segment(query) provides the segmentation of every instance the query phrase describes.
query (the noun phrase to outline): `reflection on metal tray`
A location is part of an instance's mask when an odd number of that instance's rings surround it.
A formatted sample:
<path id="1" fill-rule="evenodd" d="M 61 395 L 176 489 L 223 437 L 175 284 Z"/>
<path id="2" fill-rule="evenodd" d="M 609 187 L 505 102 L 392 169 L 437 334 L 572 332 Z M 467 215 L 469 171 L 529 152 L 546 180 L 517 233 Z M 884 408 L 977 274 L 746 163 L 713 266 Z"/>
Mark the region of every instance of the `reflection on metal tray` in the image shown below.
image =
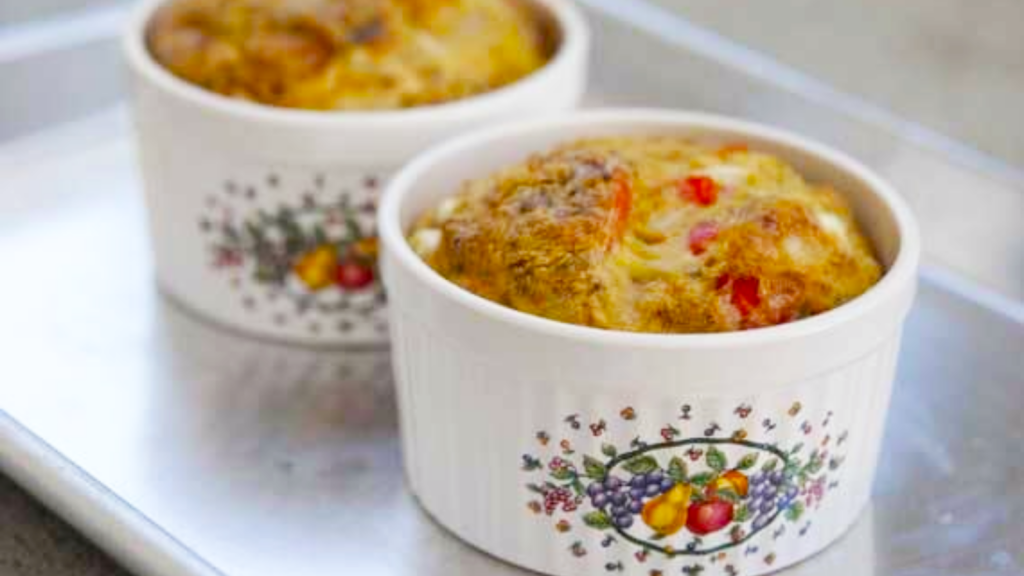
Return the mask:
<path id="1" fill-rule="evenodd" d="M 308 350 L 240 337 L 189 315 L 154 292 L 132 151 L 119 112 L 0 154 L 5 181 L 0 197 L 0 258 L 9 274 L 1 290 L 0 466 L 138 572 L 166 576 L 218 574 L 250 576 L 521 574 L 520 570 L 472 550 L 429 521 L 403 487 L 387 351 Z M 1024 457 L 1024 429 L 1013 421 L 1024 402 L 1024 314 L 1020 305 L 975 289 L 933 269 L 926 276 L 910 321 L 873 506 L 841 542 L 788 574 L 889 575 L 1021 574 L 1024 570 Z M 606 18 L 595 19 L 609 66 L 597 72 L 601 102 L 687 105 L 736 112 L 747 102 L 761 116 L 832 141 L 899 177 L 933 167 L 989 186 L 996 206 L 1016 190 L 958 165 L 946 164 L 904 140 L 810 105 L 798 115 L 798 96 L 764 84 L 681 48 L 660 62 L 720 76 L 712 85 L 745 89 L 744 95 L 704 92 L 669 74 L 659 75 L 627 65 L 647 66 L 642 55 L 671 46 Z M 1013 283 L 1019 271 L 999 269 L 1018 260 L 1013 227 L 1009 239 L 996 239 L 976 275 Z"/>

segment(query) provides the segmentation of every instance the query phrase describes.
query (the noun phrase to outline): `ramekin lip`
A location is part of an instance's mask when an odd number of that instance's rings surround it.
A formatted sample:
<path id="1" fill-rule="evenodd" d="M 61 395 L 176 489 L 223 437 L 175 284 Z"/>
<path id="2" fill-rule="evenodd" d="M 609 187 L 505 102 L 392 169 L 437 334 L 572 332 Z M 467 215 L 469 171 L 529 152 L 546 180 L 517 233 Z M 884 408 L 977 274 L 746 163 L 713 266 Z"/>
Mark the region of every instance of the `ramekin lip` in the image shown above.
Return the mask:
<path id="1" fill-rule="evenodd" d="M 915 283 L 921 248 L 918 227 L 909 207 L 888 182 L 857 160 L 826 145 L 788 131 L 758 123 L 708 113 L 662 109 L 612 108 L 578 112 L 555 119 L 541 119 L 517 124 L 493 126 L 455 138 L 420 154 L 404 167 L 389 183 L 378 209 L 378 230 L 384 248 L 402 268 L 430 289 L 450 300 L 495 320 L 525 330 L 586 344 L 645 349 L 728 349 L 754 347 L 812 337 L 859 318 L 903 295 Z M 611 134 L 616 126 L 624 128 L 636 123 L 658 123 L 667 127 L 696 127 L 745 132 L 760 139 L 778 142 L 818 157 L 863 181 L 891 212 L 899 235 L 899 247 L 896 257 L 879 282 L 858 297 L 834 309 L 812 317 L 785 324 L 751 330 L 719 333 L 679 334 L 642 333 L 608 330 L 571 324 L 528 314 L 488 300 L 454 284 L 429 267 L 409 246 L 400 219 L 403 202 L 421 173 L 439 161 L 461 152 L 502 140 L 512 139 L 532 132 L 592 124 L 608 126 Z"/>
<path id="2" fill-rule="evenodd" d="M 233 99 L 192 84 L 176 76 L 157 62 L 146 45 L 146 32 L 153 13 L 162 5 L 173 0 L 143 0 L 132 10 L 122 37 L 122 49 L 131 69 L 165 93 L 204 109 L 241 121 L 284 126 L 357 130 L 396 126 L 412 123 L 443 126 L 458 119 L 483 117 L 495 111 L 515 106 L 521 97 L 566 74 L 573 74 L 577 66 L 586 66 L 586 57 L 590 41 L 590 33 L 583 14 L 574 3 L 563 0 L 527 0 L 545 8 L 552 16 L 561 36 L 559 44 L 552 58 L 542 67 L 512 83 L 492 91 L 441 104 L 397 110 L 373 111 L 316 111 L 279 107 Z"/>

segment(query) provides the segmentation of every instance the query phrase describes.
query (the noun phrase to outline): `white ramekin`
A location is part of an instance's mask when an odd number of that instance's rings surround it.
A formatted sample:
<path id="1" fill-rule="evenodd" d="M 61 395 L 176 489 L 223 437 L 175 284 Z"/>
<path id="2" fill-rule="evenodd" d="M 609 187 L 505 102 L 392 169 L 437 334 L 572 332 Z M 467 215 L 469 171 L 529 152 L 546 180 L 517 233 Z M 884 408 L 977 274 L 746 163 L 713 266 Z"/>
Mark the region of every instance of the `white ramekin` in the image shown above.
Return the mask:
<path id="1" fill-rule="evenodd" d="M 454 141 L 418 157 L 392 181 L 379 209 L 384 278 L 391 300 L 392 351 L 398 387 L 405 464 L 411 488 L 434 518 L 470 543 L 497 556 L 536 571 L 563 576 L 615 572 L 647 576 L 654 574 L 763 574 L 802 560 L 841 536 L 868 502 L 880 447 L 903 323 L 914 296 L 919 252 L 918 232 L 909 210 L 889 185 L 856 161 L 822 145 L 770 128 L 715 116 L 662 111 L 605 111 L 580 114 L 561 120 L 495 128 Z M 403 236 L 416 216 L 459 188 L 460 183 L 577 137 L 625 133 L 682 135 L 710 143 L 742 143 L 783 157 L 813 182 L 829 182 L 845 193 L 888 271 L 882 280 L 861 297 L 833 311 L 786 325 L 737 333 L 688 335 L 639 334 L 597 330 L 529 316 L 468 293 L 437 275 L 412 252 Z M 757 531 L 749 519 L 695 541 L 688 528 L 660 541 L 637 520 L 627 531 L 606 527 L 586 496 L 547 515 L 542 494 L 579 477 L 584 487 L 607 469 L 625 479 L 652 466 L 646 456 L 695 485 L 738 467 L 749 482 L 771 460 L 801 473 L 781 482 L 781 492 L 797 491 L 780 513 L 777 498 Z M 747 511 L 756 493 L 749 485 Z"/>
<path id="2" fill-rule="evenodd" d="M 287 246 L 288 238 L 313 238 L 318 226 L 325 244 L 338 245 L 335 256 L 351 251 L 362 265 L 374 261 L 375 213 L 378 192 L 391 174 L 416 153 L 451 136 L 483 125 L 562 112 L 577 106 L 585 86 L 589 37 L 585 22 L 573 3 L 562 0 L 529 0 L 529 4 L 548 17 L 559 42 L 554 58 L 541 70 L 505 88 L 457 102 L 399 111 L 371 112 L 318 112 L 278 108 L 230 99 L 192 85 L 172 75 L 152 58 L 145 43 L 146 26 L 161 0 L 145 0 L 132 16 L 123 46 L 130 68 L 135 120 L 158 282 L 165 292 L 188 307 L 223 324 L 255 334 L 309 344 L 373 344 L 387 341 L 384 292 L 376 278 L 367 286 L 365 270 L 352 267 L 347 290 L 335 284 L 314 290 L 293 271 L 306 251 Z M 370 238 L 352 252 L 350 240 Z M 320 256 L 330 260 L 330 250 Z"/>

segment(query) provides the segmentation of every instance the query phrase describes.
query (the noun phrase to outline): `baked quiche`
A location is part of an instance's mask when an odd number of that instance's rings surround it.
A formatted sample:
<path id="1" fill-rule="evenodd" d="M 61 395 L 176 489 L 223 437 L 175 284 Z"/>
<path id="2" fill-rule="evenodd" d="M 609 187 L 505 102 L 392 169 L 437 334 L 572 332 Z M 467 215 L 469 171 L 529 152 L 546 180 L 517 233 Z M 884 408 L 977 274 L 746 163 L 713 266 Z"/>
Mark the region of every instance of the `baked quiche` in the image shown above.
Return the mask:
<path id="1" fill-rule="evenodd" d="M 396 109 L 437 104 L 491 91 L 520 79 L 544 65 L 551 55 L 552 41 L 541 19 L 516 0 L 172 0 L 156 12 L 147 31 L 148 46 L 155 59 L 179 78 L 220 94 L 276 106 L 318 110 L 365 110 Z"/>
<path id="2" fill-rule="evenodd" d="M 734 331 L 782 324 L 826 312 L 862 294 L 878 281 L 884 272 L 841 194 L 827 185 L 807 182 L 793 167 L 772 155 L 739 144 L 715 148 L 675 137 L 614 137 L 578 141 L 532 157 L 487 178 L 466 182 L 461 190 L 418 219 L 408 238 L 413 248 L 440 275 L 475 294 L 523 312 L 563 322 L 614 330 L 660 333 L 700 333 Z"/>

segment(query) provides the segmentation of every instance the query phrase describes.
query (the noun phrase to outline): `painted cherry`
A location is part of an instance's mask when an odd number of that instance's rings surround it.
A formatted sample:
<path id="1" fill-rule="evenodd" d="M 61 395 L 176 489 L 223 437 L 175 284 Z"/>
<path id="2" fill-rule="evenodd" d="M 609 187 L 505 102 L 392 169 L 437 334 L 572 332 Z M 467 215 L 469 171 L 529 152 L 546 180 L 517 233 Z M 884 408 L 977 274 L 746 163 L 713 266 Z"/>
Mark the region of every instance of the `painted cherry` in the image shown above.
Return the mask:
<path id="1" fill-rule="evenodd" d="M 367 287 L 374 282 L 374 273 L 372 268 L 353 262 L 345 262 L 338 265 L 336 273 L 336 284 L 341 288 L 347 290 L 359 290 Z"/>
<path id="2" fill-rule="evenodd" d="M 689 506 L 686 524 L 687 529 L 694 534 L 702 536 L 716 532 L 726 527 L 732 522 L 734 515 L 734 505 L 726 500 L 712 499 L 701 502 L 694 502 Z"/>

